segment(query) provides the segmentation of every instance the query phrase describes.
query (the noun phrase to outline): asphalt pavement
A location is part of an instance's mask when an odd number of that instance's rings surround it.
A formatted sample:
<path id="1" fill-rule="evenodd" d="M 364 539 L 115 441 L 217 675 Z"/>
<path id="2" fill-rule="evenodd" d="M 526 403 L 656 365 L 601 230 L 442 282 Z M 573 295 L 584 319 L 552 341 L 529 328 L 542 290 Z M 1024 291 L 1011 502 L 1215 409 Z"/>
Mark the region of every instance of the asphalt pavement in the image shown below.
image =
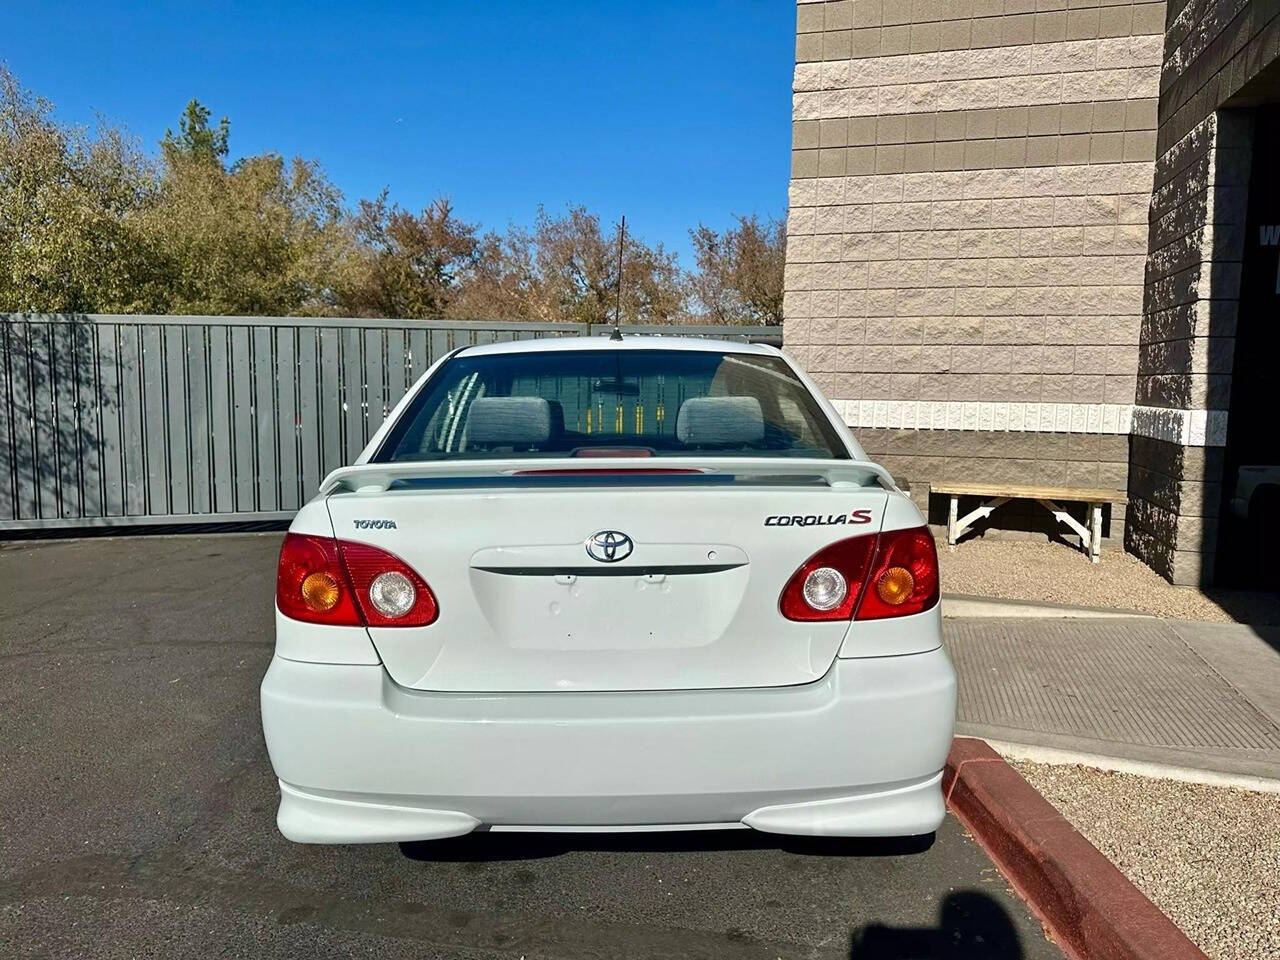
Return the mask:
<path id="1" fill-rule="evenodd" d="M 969 957 L 990 960 L 1062 956 L 978 846 L 949 818 L 931 843 L 790 840 L 745 831 L 638 835 L 477 835 L 435 844 L 314 847 L 290 844 L 274 829 L 276 787 L 261 739 L 256 688 L 271 656 L 273 577 L 279 534 L 112 538 L 0 543 L 0 957 L 31 957 L 643 957 L 880 958 Z"/>

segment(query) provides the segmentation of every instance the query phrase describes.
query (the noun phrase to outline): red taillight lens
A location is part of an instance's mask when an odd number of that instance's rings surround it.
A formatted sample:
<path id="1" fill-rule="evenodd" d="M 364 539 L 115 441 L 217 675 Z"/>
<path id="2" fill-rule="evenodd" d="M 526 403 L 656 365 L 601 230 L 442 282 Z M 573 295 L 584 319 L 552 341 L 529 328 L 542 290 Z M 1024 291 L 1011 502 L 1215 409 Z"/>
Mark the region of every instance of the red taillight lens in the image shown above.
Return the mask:
<path id="1" fill-rule="evenodd" d="M 400 558 L 370 545 L 340 540 L 339 547 L 347 572 L 354 587 L 358 604 L 368 626 L 424 626 L 436 621 L 438 614 L 438 606 L 430 588 L 418 573 Z M 388 603 L 381 594 L 379 580 L 385 581 L 392 579 L 388 574 L 399 574 L 413 589 L 398 595 L 412 600 L 402 614 L 398 611 L 402 608 Z"/>
<path id="2" fill-rule="evenodd" d="M 857 609 L 856 620 L 867 620 L 914 614 L 930 608 L 938 602 L 940 594 L 937 556 L 934 538 L 926 527 L 881 533 L 875 561 L 863 598 Z"/>
<path id="3" fill-rule="evenodd" d="M 779 608 L 785 618 L 796 621 L 850 620 L 861 593 L 876 546 L 876 535 L 870 534 L 847 539 L 830 544 L 809 558 L 789 579 L 780 597 Z M 830 608 L 815 605 L 809 600 L 824 596 L 834 599 L 839 595 L 839 578 L 843 578 L 844 596 Z M 806 580 L 811 586 L 806 598 Z"/>
<path id="4" fill-rule="evenodd" d="M 869 620 L 917 613 L 930 608 L 940 598 L 936 547 L 927 527 L 859 536 L 830 544 L 808 559 L 788 580 L 779 601 L 780 612 L 789 620 L 802 621 Z"/>
<path id="5" fill-rule="evenodd" d="M 438 615 L 438 607 L 433 594 L 421 576 L 400 558 L 373 546 L 315 536 L 289 533 L 282 546 L 277 575 L 277 606 L 287 617 L 307 622 L 345 626 L 422 626 L 434 622 Z"/>
<path id="6" fill-rule="evenodd" d="M 277 576 L 277 604 L 280 611 L 290 618 L 307 622 L 351 626 L 363 625 L 348 578 L 342 566 L 337 541 L 331 538 L 289 533 L 285 537 L 279 560 Z"/>

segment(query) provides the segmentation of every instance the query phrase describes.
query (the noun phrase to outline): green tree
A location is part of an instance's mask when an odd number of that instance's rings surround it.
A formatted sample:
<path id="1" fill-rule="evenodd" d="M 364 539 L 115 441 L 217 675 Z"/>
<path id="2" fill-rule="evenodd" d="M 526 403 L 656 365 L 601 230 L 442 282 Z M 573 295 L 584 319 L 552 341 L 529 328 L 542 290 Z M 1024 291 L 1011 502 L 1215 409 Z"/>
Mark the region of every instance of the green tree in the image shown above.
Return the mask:
<path id="1" fill-rule="evenodd" d="M 675 255 L 628 232 L 618 277 L 618 227 L 603 228 L 599 216 L 577 205 L 556 216 L 540 208 L 531 230 L 513 224 L 504 233 L 484 232 L 458 217 L 445 197 L 412 214 L 382 194 L 351 212 L 317 163 L 267 152 L 229 162 L 230 121 L 193 99 L 161 141 L 158 159 L 148 158 L 124 131 L 101 122 L 95 132 L 56 123 L 49 103 L 21 87 L 14 75 L 0 67 L 0 311 L 250 314 L 344 314 L 369 316 L 560 320 L 599 324 L 613 321 L 621 282 L 621 316 L 628 323 L 672 323 L 701 318 L 726 323 L 780 323 L 785 236 L 781 222 L 744 216 L 722 234 L 701 225 L 691 234 L 698 261 L 695 273 L 682 272 Z"/>
<path id="2" fill-rule="evenodd" d="M 272 315 L 325 314 L 333 312 L 338 298 L 334 286 L 356 245 L 340 192 L 328 181 L 318 163 L 267 153 L 242 158 L 227 167 L 230 124 L 226 116 L 211 128 L 209 109 L 192 99 L 179 120 L 179 134 L 168 131 L 160 144 L 162 163 L 155 202 L 148 205 L 141 218 L 141 240 L 152 268 L 141 284 L 139 297 L 154 312 L 183 314 Z"/>
<path id="3" fill-rule="evenodd" d="M 204 158 L 166 152 L 158 202 L 149 207 L 143 219 L 143 237 L 156 268 L 146 281 L 145 298 L 157 312 L 188 314 L 260 314 L 265 315 L 324 314 L 333 313 L 339 296 L 333 287 L 354 252 L 354 235 L 343 209 L 341 194 L 329 183 L 317 163 L 295 158 L 290 161 L 270 153 L 240 159 L 229 170 Z"/>
<path id="4" fill-rule="evenodd" d="M 211 111 L 197 100 L 191 99 L 179 120 L 179 132 L 176 136 L 171 129 L 167 129 L 161 144 L 164 155 L 171 163 L 177 156 L 203 163 L 223 165 L 229 152 L 229 141 L 230 125 L 228 116 L 222 117 L 216 127 L 210 127 Z"/>
<path id="5" fill-rule="evenodd" d="M 23 88 L 12 73 L 0 66 L 0 310 L 50 312 L 131 311 L 143 306 L 137 298 L 138 281 L 149 272 L 148 252 L 138 236 L 140 214 L 154 199 L 158 179 L 153 165 L 142 156 L 135 143 L 122 131 L 101 123 L 94 138 L 83 128 L 59 126 L 51 117 L 52 105 Z"/>

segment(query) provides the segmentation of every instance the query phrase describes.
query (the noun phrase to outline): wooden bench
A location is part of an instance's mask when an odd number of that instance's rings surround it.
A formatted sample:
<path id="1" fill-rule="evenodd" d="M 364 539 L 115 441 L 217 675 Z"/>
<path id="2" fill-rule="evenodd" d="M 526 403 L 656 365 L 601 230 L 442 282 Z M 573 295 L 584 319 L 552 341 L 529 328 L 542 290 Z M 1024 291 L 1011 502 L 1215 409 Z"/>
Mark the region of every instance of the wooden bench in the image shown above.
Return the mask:
<path id="1" fill-rule="evenodd" d="M 1102 506 L 1108 503 L 1125 503 L 1127 499 L 1125 492 L 1109 489 L 964 483 L 960 484 L 931 484 L 930 492 L 948 495 L 950 499 L 948 514 L 947 542 L 953 552 L 957 542 L 977 521 L 989 517 L 997 508 L 1014 499 L 1033 500 L 1050 512 L 1056 520 L 1080 536 L 1083 548 L 1093 563 L 1099 562 L 1102 534 Z M 1082 525 L 1059 505 L 1058 501 L 1085 503 L 1088 507 L 1088 526 Z M 958 517 L 958 503 L 961 496 L 973 496 L 984 498 L 982 504 L 962 517 Z"/>

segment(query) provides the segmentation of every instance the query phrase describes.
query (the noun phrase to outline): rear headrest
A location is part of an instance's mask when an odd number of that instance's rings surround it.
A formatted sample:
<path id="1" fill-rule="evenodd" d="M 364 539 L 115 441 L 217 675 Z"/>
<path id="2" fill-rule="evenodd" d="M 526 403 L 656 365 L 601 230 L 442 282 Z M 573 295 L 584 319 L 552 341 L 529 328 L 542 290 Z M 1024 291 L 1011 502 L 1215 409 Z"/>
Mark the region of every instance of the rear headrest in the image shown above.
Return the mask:
<path id="1" fill-rule="evenodd" d="M 468 410 L 467 433 L 469 443 L 475 445 L 526 447 L 544 443 L 552 437 L 553 419 L 551 405 L 546 399 L 535 397 L 481 397 L 472 401 Z"/>
<path id="2" fill-rule="evenodd" d="M 676 436 L 682 442 L 694 445 L 741 445 L 757 443 L 765 437 L 765 427 L 761 406 L 757 398 L 745 396 L 694 397 L 683 402 L 677 415 Z"/>

